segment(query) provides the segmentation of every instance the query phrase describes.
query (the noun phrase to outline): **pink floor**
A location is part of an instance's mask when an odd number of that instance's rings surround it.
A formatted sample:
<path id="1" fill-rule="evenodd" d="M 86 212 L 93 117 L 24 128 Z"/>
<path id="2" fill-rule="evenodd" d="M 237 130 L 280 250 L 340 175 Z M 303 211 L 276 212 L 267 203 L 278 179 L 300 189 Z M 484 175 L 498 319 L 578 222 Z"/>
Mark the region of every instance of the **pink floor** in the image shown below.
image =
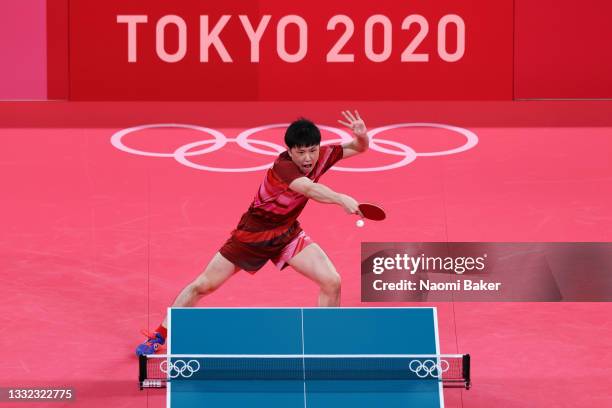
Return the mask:
<path id="1" fill-rule="evenodd" d="M 156 327 L 177 292 L 200 272 L 234 226 L 255 192 L 264 172 L 212 172 L 186 167 L 172 158 L 146 157 L 121 151 L 111 144 L 111 135 L 130 126 L 170 122 L 210 127 L 233 139 L 247 128 L 291 121 L 300 114 L 332 127 L 341 109 L 357 107 L 371 129 L 397 123 L 433 122 L 464 127 L 478 136 L 478 145 L 464 152 L 439 156 L 420 156 L 406 166 L 384 171 L 329 172 L 320 181 L 359 200 L 383 202 L 389 216 L 388 221 L 359 228 L 337 207 L 310 202 L 300 219 L 305 230 L 326 250 L 343 277 L 343 306 L 389 306 L 360 302 L 360 242 L 369 241 L 612 241 L 612 103 L 427 103 L 427 109 L 415 103 L 281 103 L 191 104 L 94 103 L 0 104 L 1 171 L 0 274 L 4 295 L 0 299 L 1 386 L 75 386 L 78 400 L 69 407 L 162 407 L 166 403 L 163 390 L 138 391 L 134 346 L 141 341 L 139 329 Z M 473 362 L 473 390 L 447 392 L 447 407 L 612 407 L 612 393 L 607 373 L 612 365 L 612 303 L 442 303 L 437 305 L 443 353 L 470 352 Z M 315 306 L 317 287 L 289 269 L 279 272 L 269 265 L 254 276 L 241 272 L 200 306 Z M 391 130 L 375 138 L 407 145 L 418 153 L 454 149 L 464 144 L 464 137 L 446 129 L 416 127 Z M 171 152 L 182 145 L 210 137 L 190 129 L 143 129 L 122 139 L 134 149 Z M 246 151 L 231 142 L 213 154 L 190 157 L 196 164 L 232 168 L 270 164 L 272 156 Z M 370 151 L 364 156 L 340 162 L 339 166 L 359 168 L 385 166 L 403 159 L 398 154 Z M 282 144 L 282 128 L 256 133 L 250 138 Z M 392 151 L 392 144 L 379 144 Z"/>

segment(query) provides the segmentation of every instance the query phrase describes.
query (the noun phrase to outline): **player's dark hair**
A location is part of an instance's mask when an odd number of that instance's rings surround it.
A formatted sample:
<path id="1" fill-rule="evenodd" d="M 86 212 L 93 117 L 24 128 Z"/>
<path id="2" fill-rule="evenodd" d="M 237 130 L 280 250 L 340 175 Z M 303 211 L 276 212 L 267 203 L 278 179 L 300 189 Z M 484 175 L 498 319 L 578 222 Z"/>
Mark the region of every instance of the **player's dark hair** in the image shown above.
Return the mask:
<path id="1" fill-rule="evenodd" d="M 287 129 L 285 135 L 285 143 L 288 148 L 299 147 L 308 147 L 321 144 L 321 136 L 320 131 L 316 125 L 311 121 L 302 117 L 291 123 Z"/>

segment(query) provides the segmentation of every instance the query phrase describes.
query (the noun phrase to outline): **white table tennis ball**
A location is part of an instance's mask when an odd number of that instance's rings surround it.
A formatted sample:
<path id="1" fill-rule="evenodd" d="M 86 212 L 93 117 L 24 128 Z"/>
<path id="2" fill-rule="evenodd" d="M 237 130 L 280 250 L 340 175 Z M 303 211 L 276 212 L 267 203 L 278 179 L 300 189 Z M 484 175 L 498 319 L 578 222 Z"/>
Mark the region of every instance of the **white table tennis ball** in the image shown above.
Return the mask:
<path id="1" fill-rule="evenodd" d="M 356 221 L 356 226 L 359 227 L 363 227 L 365 224 L 363 220 L 361 219 L 360 219 Z"/>

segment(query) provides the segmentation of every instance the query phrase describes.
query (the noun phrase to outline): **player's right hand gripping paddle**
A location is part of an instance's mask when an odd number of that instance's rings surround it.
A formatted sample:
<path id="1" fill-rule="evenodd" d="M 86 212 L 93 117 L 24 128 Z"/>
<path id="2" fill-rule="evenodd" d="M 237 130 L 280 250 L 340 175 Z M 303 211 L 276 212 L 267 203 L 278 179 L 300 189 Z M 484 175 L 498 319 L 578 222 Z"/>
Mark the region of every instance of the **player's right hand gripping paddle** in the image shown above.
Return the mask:
<path id="1" fill-rule="evenodd" d="M 376 221 L 381 221 L 386 218 L 386 214 L 383 208 L 377 205 L 369 203 L 361 203 L 358 207 L 363 216 L 368 219 Z"/>

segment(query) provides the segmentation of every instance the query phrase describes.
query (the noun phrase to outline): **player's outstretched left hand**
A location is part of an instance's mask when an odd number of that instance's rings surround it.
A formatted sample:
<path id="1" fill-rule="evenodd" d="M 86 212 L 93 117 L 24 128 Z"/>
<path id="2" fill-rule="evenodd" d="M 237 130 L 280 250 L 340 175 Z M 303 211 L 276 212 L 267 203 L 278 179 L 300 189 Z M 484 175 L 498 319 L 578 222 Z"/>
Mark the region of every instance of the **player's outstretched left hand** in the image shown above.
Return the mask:
<path id="1" fill-rule="evenodd" d="M 361 118 L 358 112 L 355 110 L 354 116 L 350 111 L 342 111 L 342 114 L 347 121 L 338 120 L 339 123 L 351 129 L 356 136 L 366 135 L 367 129 L 364 122 Z"/>

